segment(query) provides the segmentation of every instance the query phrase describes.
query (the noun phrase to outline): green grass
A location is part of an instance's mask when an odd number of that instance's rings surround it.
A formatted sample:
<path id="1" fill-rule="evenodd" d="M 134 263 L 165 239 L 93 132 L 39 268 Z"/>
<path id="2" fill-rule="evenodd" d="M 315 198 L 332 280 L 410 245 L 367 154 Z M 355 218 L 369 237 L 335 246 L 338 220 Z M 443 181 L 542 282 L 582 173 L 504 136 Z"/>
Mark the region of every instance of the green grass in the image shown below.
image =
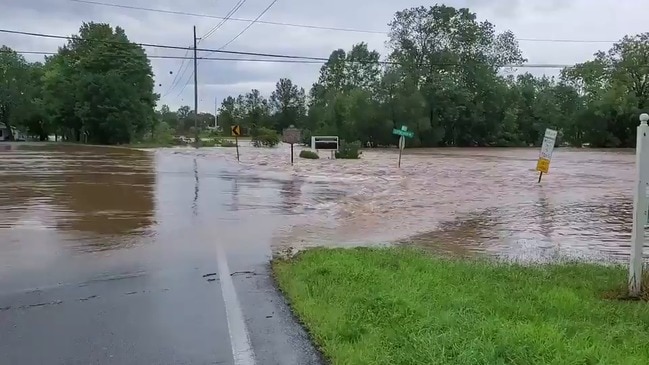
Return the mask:
<path id="1" fill-rule="evenodd" d="M 626 272 L 625 268 L 573 263 L 531 267 L 477 260 L 443 259 L 410 249 L 388 248 L 384 249 L 315 249 L 302 253 L 292 260 L 278 260 L 273 263 L 273 271 L 279 286 L 325 356 L 333 364 L 404 364 L 522 364 L 649 364 L 649 303 L 603 299 L 625 286 Z"/>

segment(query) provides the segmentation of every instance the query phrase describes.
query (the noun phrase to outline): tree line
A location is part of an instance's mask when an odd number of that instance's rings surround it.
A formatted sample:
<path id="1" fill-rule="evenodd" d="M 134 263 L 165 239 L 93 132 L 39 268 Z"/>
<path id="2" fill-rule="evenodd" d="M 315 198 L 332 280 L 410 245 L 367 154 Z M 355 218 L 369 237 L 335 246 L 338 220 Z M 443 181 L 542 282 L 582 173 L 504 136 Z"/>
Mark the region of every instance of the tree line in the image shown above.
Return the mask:
<path id="1" fill-rule="evenodd" d="M 396 144 L 391 130 L 405 125 L 415 132 L 413 146 L 526 146 L 539 144 L 547 127 L 559 130 L 559 143 L 580 146 L 587 144 L 596 147 L 634 147 L 638 113 L 647 110 L 649 94 L 649 33 L 625 37 L 608 50 L 597 52 L 591 60 L 564 68 L 557 77 L 535 76 L 530 73 L 520 74 L 516 66 L 527 63 L 512 32 L 497 33 L 492 23 L 478 20 L 469 9 L 437 5 L 429 7 L 422 6 L 398 11 L 389 24 L 388 53 L 384 58 L 365 43 L 356 44 L 349 50 L 335 49 L 321 68 L 317 80 L 307 92 L 287 78 L 281 78 L 268 98 L 255 89 L 245 94 L 224 98 L 218 112 L 218 123 L 227 134 L 231 125 L 240 125 L 247 131 L 258 129 L 281 131 L 291 125 L 302 128 L 307 139 L 311 134 L 336 135 L 347 141 L 360 141 L 363 145 L 384 146 Z M 156 111 L 159 96 L 153 92 L 154 80 L 150 63 L 142 47 L 129 41 L 123 29 L 105 24 L 85 23 L 74 37 L 43 63 L 30 63 L 7 47 L 0 49 L 0 123 L 17 126 L 42 139 L 54 133 L 69 140 L 106 144 L 119 144 L 191 133 L 194 125 L 193 111 L 187 105 L 173 112 L 164 104 Z M 214 115 L 201 112 L 198 116 L 199 129 L 214 125 Z"/>

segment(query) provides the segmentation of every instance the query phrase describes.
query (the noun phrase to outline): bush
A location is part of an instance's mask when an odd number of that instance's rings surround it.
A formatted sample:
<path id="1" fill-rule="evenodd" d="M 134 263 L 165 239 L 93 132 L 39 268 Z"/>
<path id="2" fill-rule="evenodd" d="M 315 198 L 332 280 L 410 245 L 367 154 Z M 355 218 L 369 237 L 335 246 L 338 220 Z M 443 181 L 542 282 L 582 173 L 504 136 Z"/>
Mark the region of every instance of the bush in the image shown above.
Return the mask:
<path id="1" fill-rule="evenodd" d="M 348 143 L 341 139 L 338 152 L 336 152 L 335 157 L 338 159 L 359 159 L 361 154 L 361 142 L 359 141 Z"/>
<path id="2" fill-rule="evenodd" d="M 319 159 L 319 155 L 316 153 L 312 151 L 306 150 L 302 150 L 299 155 L 300 158 L 311 159 Z"/>
<path id="3" fill-rule="evenodd" d="M 220 144 L 221 147 L 237 147 L 237 144 L 235 142 L 228 140 L 222 140 Z"/>
<path id="4" fill-rule="evenodd" d="M 201 146 L 204 147 L 213 147 L 217 146 L 219 142 L 218 140 L 209 139 L 207 140 L 201 140 Z"/>
<path id="5" fill-rule="evenodd" d="M 251 141 L 254 147 L 274 147 L 278 145 L 280 141 L 280 138 L 276 131 L 266 128 L 262 128 L 254 129 L 254 133 L 251 137 Z"/>
<path id="6" fill-rule="evenodd" d="M 311 142 L 312 132 L 308 129 L 303 129 L 301 135 L 301 143 L 305 146 L 311 146 Z"/>

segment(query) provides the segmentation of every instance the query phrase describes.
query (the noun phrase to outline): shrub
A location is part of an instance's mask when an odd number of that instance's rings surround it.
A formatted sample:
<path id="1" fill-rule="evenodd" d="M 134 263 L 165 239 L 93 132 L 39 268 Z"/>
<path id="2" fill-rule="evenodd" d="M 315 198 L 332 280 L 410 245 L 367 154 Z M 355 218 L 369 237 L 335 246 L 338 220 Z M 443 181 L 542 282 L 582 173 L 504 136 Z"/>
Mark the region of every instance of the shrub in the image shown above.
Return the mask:
<path id="1" fill-rule="evenodd" d="M 237 147 L 237 144 L 235 142 L 228 140 L 222 140 L 220 144 L 222 148 L 223 147 Z"/>
<path id="2" fill-rule="evenodd" d="M 361 153 L 360 149 L 361 149 L 361 141 L 356 141 L 348 143 L 341 139 L 338 152 L 336 152 L 335 157 L 338 159 L 359 159 Z"/>
<path id="3" fill-rule="evenodd" d="M 204 147 L 213 147 L 217 146 L 219 142 L 218 140 L 209 139 L 207 140 L 201 140 L 201 146 Z"/>
<path id="4" fill-rule="evenodd" d="M 276 131 L 266 128 L 262 128 L 254 129 L 254 133 L 251 137 L 251 141 L 254 147 L 274 147 L 278 145 L 280 141 L 280 138 Z"/>
<path id="5" fill-rule="evenodd" d="M 319 159 L 319 155 L 316 153 L 312 151 L 306 150 L 302 150 L 299 155 L 300 158 L 311 159 Z"/>
<path id="6" fill-rule="evenodd" d="M 301 135 L 301 143 L 306 146 L 310 146 L 311 145 L 311 141 L 312 133 L 309 129 L 303 129 Z"/>

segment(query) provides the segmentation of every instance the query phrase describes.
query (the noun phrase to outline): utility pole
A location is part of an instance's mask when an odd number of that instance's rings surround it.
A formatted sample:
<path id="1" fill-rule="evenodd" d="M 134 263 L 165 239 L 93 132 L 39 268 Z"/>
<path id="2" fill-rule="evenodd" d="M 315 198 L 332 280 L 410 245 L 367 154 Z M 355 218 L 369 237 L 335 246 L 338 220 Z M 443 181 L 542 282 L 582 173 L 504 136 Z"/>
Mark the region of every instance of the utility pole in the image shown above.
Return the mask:
<path id="1" fill-rule="evenodd" d="M 198 148 L 199 146 L 199 141 L 198 118 L 198 89 L 197 66 L 197 44 L 196 29 L 196 25 L 193 28 L 193 35 L 194 55 L 193 59 L 194 65 L 194 109 L 195 115 L 194 113 L 195 129 L 195 147 Z"/>

